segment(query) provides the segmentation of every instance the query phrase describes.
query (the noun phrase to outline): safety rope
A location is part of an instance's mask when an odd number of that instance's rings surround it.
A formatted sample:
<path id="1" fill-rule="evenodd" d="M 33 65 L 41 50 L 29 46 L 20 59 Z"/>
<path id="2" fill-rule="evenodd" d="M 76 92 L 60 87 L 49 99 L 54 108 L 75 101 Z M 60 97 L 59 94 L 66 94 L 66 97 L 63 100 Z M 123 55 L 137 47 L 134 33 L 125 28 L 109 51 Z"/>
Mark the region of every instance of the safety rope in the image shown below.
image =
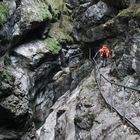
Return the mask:
<path id="1" fill-rule="evenodd" d="M 129 86 L 118 84 L 120 83 L 113 82 L 111 81 L 102 74 L 99 67 L 97 62 L 96 59 L 95 59 L 98 53 L 99 52 L 97 52 L 94 57 L 93 59 L 94 65 L 95 63 L 95 68 L 94 73 L 97 84 L 102 97 L 107 105 L 111 108 L 111 111 L 115 110 L 114 111 L 123 119 L 123 123 L 127 122 L 132 127 L 140 134 L 140 130 L 128 117 L 127 119 L 125 108 L 125 90 L 128 89 L 134 91 L 136 91 L 140 93 L 140 90 L 136 88 L 132 87 L 127 87 Z M 123 88 L 123 94 L 124 92 L 123 100 L 123 104 L 124 110 L 123 108 L 123 113 L 121 113 L 118 109 L 117 110 L 113 104 L 113 96 L 112 89 L 112 85 L 118 86 L 122 88 Z M 111 87 L 111 103 L 108 102 L 107 98 L 103 95 L 101 81 L 103 78 L 106 82 L 110 83 Z"/>

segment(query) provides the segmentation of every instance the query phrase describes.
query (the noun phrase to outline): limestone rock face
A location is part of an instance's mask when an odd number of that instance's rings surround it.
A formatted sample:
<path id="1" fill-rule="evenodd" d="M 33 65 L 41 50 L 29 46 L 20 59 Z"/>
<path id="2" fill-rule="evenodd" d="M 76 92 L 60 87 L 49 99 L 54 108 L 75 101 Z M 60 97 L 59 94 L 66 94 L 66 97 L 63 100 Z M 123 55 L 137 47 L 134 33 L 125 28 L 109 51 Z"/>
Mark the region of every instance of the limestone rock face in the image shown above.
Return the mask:
<path id="1" fill-rule="evenodd" d="M 71 93 L 67 93 L 62 96 L 56 104 L 52 107 L 52 111 L 46 120 L 45 124 L 38 130 L 38 134 L 41 140 L 45 139 L 54 140 L 67 140 L 72 139 L 70 140 L 79 139 L 93 140 L 96 139 L 104 139 L 106 136 L 106 139 L 116 139 L 123 140 L 124 138 L 131 139 L 131 138 L 134 140 L 140 136 L 133 134 L 133 133 L 129 127 L 124 127 L 120 119 L 116 113 L 112 113 L 111 114 L 109 110 L 105 108 L 104 101 L 100 98 L 100 94 L 96 85 L 94 77 L 94 72 L 92 72 L 90 76 L 82 81 L 78 87 Z M 123 132 L 121 133 L 116 133 L 118 132 Z"/>
<path id="2" fill-rule="evenodd" d="M 129 0 L 120 0 L 116 1 L 110 0 L 101 0 L 105 2 L 111 6 L 116 7 L 114 8 L 120 9 L 127 8 L 129 5 L 130 4 L 134 1 L 132 0 L 133 1 Z M 100 0 L 93 0 L 93 2 L 97 2 Z"/>
<path id="3" fill-rule="evenodd" d="M 131 19 L 129 20 L 128 21 L 128 25 L 125 32 L 126 38 L 121 37 L 123 38 L 121 40 L 117 40 L 119 41 L 115 46 L 113 52 L 114 50 L 114 56 L 113 56 L 116 61 L 114 62 L 116 63 L 113 67 L 113 71 L 119 75 L 121 75 L 118 77 L 124 77 L 128 75 L 131 75 L 136 74 L 139 78 L 139 46 L 138 48 L 139 40 L 139 26 L 138 28 L 139 21 L 138 21 L 135 19 Z"/>
<path id="4" fill-rule="evenodd" d="M 73 57 L 73 55 L 76 55 L 81 53 L 80 49 L 72 47 L 66 47 L 70 49 L 66 50 L 65 49 L 65 54 L 59 56 L 58 54 L 52 54 L 50 50 L 44 45 L 43 41 L 36 41 L 38 42 L 34 42 L 27 44 L 25 44 L 20 46 L 14 50 L 13 49 L 13 54 L 11 57 L 11 63 L 13 68 L 12 71 L 14 75 L 15 73 L 16 78 L 16 82 L 21 81 L 20 89 L 27 95 L 29 96 L 32 112 L 33 110 L 33 116 L 34 122 L 38 128 L 40 125 L 45 119 L 49 114 L 51 106 L 56 102 L 58 98 L 64 94 L 67 90 L 73 90 L 84 77 L 87 76 L 87 72 L 91 71 L 92 66 L 90 62 L 81 62 L 80 59 L 81 55 L 76 56 L 78 57 Z M 63 61 L 64 57 L 68 59 L 69 61 Z M 63 68 L 60 67 L 63 66 Z"/>
<path id="5" fill-rule="evenodd" d="M 8 10 L 6 11 L 1 11 L 3 12 L 3 16 L 6 23 L 2 28 L 0 32 L 1 40 L 1 53 L 2 51 L 1 56 L 5 54 L 7 50 L 10 46 L 9 43 L 12 43 L 12 45 L 17 45 L 21 40 L 25 39 L 25 40 L 31 37 L 36 39 L 37 38 L 45 38 L 49 31 L 51 22 L 56 21 L 57 27 L 55 28 L 56 32 L 59 32 L 59 23 L 60 25 L 59 18 L 60 12 L 63 10 L 64 15 L 70 15 L 71 11 L 65 5 L 65 3 L 59 1 L 57 5 L 52 1 L 53 2 L 46 1 L 30 0 L 32 1 L 21 0 L 20 2 L 14 1 L 10 4 L 9 1 L 5 1 L 4 5 L 3 3 L 2 6 L 4 10 L 5 2 Z M 69 32 L 68 34 L 67 31 L 64 35 L 63 31 L 64 31 L 62 28 L 61 34 L 61 38 L 64 42 L 66 37 L 67 39 L 68 37 L 72 40 L 69 34 L 72 34 Z M 71 25 L 69 19 L 68 21 L 64 19 L 62 19 L 62 26 L 64 20 L 64 24 L 69 24 L 68 29 L 70 26 L 70 31 L 71 29 Z M 6 21 L 6 17 L 9 12 L 10 16 L 10 18 Z M 50 36 L 53 38 L 56 38 L 57 41 L 58 39 L 59 38 L 51 34 Z M 55 11 L 56 13 L 53 12 Z"/>
<path id="6" fill-rule="evenodd" d="M 115 34 L 116 32 L 115 28 L 117 28 L 115 24 L 118 24 L 113 21 L 112 20 L 108 22 L 107 21 L 115 16 L 116 11 L 105 3 L 101 1 L 97 2 L 99 3 L 90 6 L 86 6 L 86 8 L 82 14 L 79 12 L 76 17 L 75 28 L 76 32 L 79 36 L 79 39 L 86 42 L 93 42 L 99 40 L 101 40 L 105 38 L 110 36 L 111 35 Z M 106 22 L 108 23 L 105 23 Z M 114 29 L 111 29 L 112 28 Z M 91 41 L 88 41 L 89 40 Z"/>
<path id="7" fill-rule="evenodd" d="M 134 140 L 139 137 L 128 127 L 123 127 L 122 121 L 116 113 L 111 113 L 103 101 L 96 84 L 94 74 L 91 72 L 94 66 L 91 60 L 87 60 L 91 54 L 92 57 L 103 43 L 108 44 L 110 48 L 112 57 L 110 66 L 110 75 L 122 79 L 127 79 L 128 75 L 133 79 L 135 85 L 139 85 L 140 68 L 139 47 L 140 33 L 139 28 L 140 24 L 139 19 L 139 5 L 128 7 L 130 0 L 120 0 L 116 1 L 110 0 L 38 0 L 4 0 L 0 2 L 0 140 L 76 140 L 84 140 L 105 139 L 109 140 L 120 139 L 120 140 L 129 139 Z M 130 8 L 130 16 L 124 16 Z M 138 101 L 133 103 L 139 108 Z M 131 12 L 134 6 L 138 9 Z M 129 7 L 124 10 L 121 9 Z"/>
<path id="8" fill-rule="evenodd" d="M 103 23 L 109 19 L 110 18 L 114 16 L 116 14 L 112 14 L 114 13 L 113 10 L 114 9 L 112 9 L 105 3 L 101 1 L 87 8 L 87 9 L 84 13 L 77 17 L 77 20 L 78 22 L 76 27 L 80 29 L 80 28 L 84 29 L 96 26 L 97 25 Z"/>
<path id="9" fill-rule="evenodd" d="M 73 31 L 72 18 L 71 16 L 72 12 L 63 0 L 61 1 L 49 1 L 33 0 L 29 1 L 25 0 L 18 1 L 14 0 L 10 1 L 7 0 L 0 2 L 0 63 L 1 67 L 0 74 L 0 110 L 1 114 L 0 121 L 1 126 L 0 129 L 1 134 L 0 137 L 1 140 L 7 139 L 22 140 L 37 140 L 36 130 L 44 121 L 49 114 L 51 106 L 55 103 L 57 99 L 69 90 L 73 90 L 82 79 L 87 75 L 86 71 L 91 72 L 91 62 L 86 62 L 81 60 L 82 56 L 81 50 L 77 44 L 73 44 Z"/>
<path id="10" fill-rule="evenodd" d="M 137 75 L 140 76 L 139 73 L 139 68 L 140 64 L 139 66 L 140 61 L 139 52 L 140 54 L 140 49 L 138 43 L 139 45 L 139 32 L 135 34 L 134 37 L 134 42 L 132 46 L 131 47 L 131 54 L 133 58 L 132 64 L 132 68 L 136 71 Z"/>
<path id="11" fill-rule="evenodd" d="M 23 61 L 24 61 L 25 58 L 25 64 L 22 64 L 26 66 L 24 67 L 28 67 L 30 66 L 34 67 L 38 65 L 40 63 L 41 59 L 46 58 L 47 60 L 47 57 L 46 56 L 50 54 L 51 56 L 51 51 L 50 53 L 48 46 L 47 48 L 47 44 L 43 41 L 40 40 L 36 41 L 35 41 L 25 44 L 22 45 L 17 47 L 14 51 L 14 53 L 17 57 L 18 55 L 22 62 Z M 28 62 L 27 60 L 28 58 Z M 49 58 L 48 59 L 49 61 Z"/>
<path id="12" fill-rule="evenodd" d="M 35 29 L 39 27 L 45 22 L 51 19 L 52 16 L 49 10 L 48 11 L 48 6 L 45 2 L 45 1 L 43 2 L 35 0 L 29 1 L 22 0 L 18 2 L 16 1 L 6 1 L 2 3 L 6 3 L 7 7 L 7 8 L 9 11 L 9 18 L 6 23 L 2 28 L 0 32 L 1 37 L 2 35 L 1 42 L 1 46 L 7 46 L 4 48 L 0 50 L 2 51 L 1 55 L 3 55 L 9 47 L 10 47 L 9 42 L 12 42 L 12 44 L 15 44 L 25 36 L 30 30 Z M 46 23 L 44 26 L 46 25 L 47 27 Z"/>
<path id="13" fill-rule="evenodd" d="M 32 119 L 32 112 L 29 106 L 29 101 L 27 97 L 23 91 L 22 92 L 18 86 L 20 83 L 16 83 L 15 76 L 12 75 L 11 70 L 10 68 L 5 69 L 1 67 L 0 72 L 0 80 L 1 78 L 0 87 L 0 99 L 1 97 L 0 106 L 0 112 L 1 114 L 0 119 L 0 123 L 1 127 L 0 128 L 1 134 L 0 138 L 1 140 L 8 139 L 15 139 L 15 140 L 20 138 L 20 133 L 24 138 L 25 134 L 26 136 L 26 138 L 31 136 L 30 135 L 34 135 L 35 138 L 36 133 L 34 125 Z M 26 135 L 27 133 L 29 131 L 28 128 L 32 128 L 32 133 L 31 130 L 29 135 L 28 135 Z"/>

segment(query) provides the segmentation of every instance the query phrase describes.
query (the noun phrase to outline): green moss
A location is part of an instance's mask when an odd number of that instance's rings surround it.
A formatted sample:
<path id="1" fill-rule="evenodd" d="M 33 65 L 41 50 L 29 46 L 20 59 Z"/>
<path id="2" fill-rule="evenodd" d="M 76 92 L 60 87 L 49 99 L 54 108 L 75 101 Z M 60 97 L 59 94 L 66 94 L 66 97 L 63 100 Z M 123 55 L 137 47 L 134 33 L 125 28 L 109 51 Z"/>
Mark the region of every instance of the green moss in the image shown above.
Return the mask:
<path id="1" fill-rule="evenodd" d="M 55 39 L 53 38 L 47 38 L 45 41 L 45 43 L 49 50 L 54 54 L 58 54 L 61 49 L 59 42 Z"/>
<path id="2" fill-rule="evenodd" d="M 51 12 L 53 15 L 53 20 L 54 18 L 56 22 L 57 20 L 57 22 L 53 24 L 50 30 L 49 35 L 51 38 L 55 38 L 59 43 L 73 42 L 72 32 L 73 30 L 73 25 L 72 20 L 70 14 L 71 16 L 71 10 L 67 8 L 66 3 L 65 4 L 64 0 L 47 0 L 48 4 L 51 8 Z"/>
<path id="3" fill-rule="evenodd" d="M 66 13 L 67 13 L 67 14 L 71 12 L 72 11 L 68 9 L 64 1 L 65 0 L 48 0 L 47 2 L 50 7 L 51 7 L 51 11 L 53 15 L 54 20 L 55 19 L 58 19 L 59 15 L 61 12 Z"/>
<path id="4" fill-rule="evenodd" d="M 52 11 L 54 15 L 58 15 L 58 13 L 60 13 L 63 3 L 63 0 L 49 0 L 47 1 L 49 6 L 51 6 Z"/>
<path id="5" fill-rule="evenodd" d="M 44 19 L 52 19 L 52 16 L 49 10 L 49 9 L 48 5 L 40 1 L 39 5 L 40 4 L 41 5 L 41 9 L 40 10 L 37 14 L 37 17 L 38 15 L 41 20 L 41 18 Z"/>
<path id="6" fill-rule="evenodd" d="M 49 6 L 43 1 L 40 0 L 32 2 L 27 5 L 28 4 L 24 5 L 21 6 L 25 7 L 21 10 L 23 10 L 21 14 L 21 16 L 24 20 L 25 21 L 27 22 L 38 21 L 51 20 L 52 18 L 52 16 L 49 10 Z"/>
<path id="7" fill-rule="evenodd" d="M 0 25 L 2 25 L 7 21 L 7 17 L 9 12 L 9 10 L 7 6 L 4 2 L 0 2 Z"/>
<path id="8" fill-rule="evenodd" d="M 139 17 L 140 15 L 140 5 L 138 4 L 136 5 L 134 5 L 130 7 L 119 12 L 120 13 L 116 16 L 120 17 L 124 17 L 122 16 L 127 17 L 125 16 L 130 17 Z"/>
<path id="9" fill-rule="evenodd" d="M 140 7 L 138 7 L 134 13 L 134 16 L 140 16 Z"/>
<path id="10" fill-rule="evenodd" d="M 132 12 L 128 9 L 123 9 L 125 10 L 120 11 L 117 16 L 119 17 L 122 16 L 132 16 Z"/>
<path id="11" fill-rule="evenodd" d="M 14 81 L 14 78 L 11 73 L 7 70 L 0 68 L 0 80 L 7 83 L 10 83 Z"/>
<path id="12" fill-rule="evenodd" d="M 62 43 L 69 42 L 67 43 L 72 42 L 73 42 L 72 32 L 73 30 L 72 22 L 70 18 L 71 17 L 69 17 L 65 15 L 63 15 L 62 21 L 60 21 L 54 24 L 51 29 L 49 33 L 49 37 L 50 35 L 51 37 L 56 39 L 58 42 Z"/>

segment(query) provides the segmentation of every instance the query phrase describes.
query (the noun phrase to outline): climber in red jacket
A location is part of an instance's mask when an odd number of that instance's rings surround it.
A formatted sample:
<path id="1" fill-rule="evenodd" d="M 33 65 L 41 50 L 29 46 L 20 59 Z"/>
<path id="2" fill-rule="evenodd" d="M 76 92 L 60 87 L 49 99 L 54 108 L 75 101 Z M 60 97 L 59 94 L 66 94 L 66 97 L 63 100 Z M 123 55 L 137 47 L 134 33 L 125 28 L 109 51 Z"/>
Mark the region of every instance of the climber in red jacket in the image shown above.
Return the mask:
<path id="1" fill-rule="evenodd" d="M 101 65 L 105 67 L 107 64 L 107 59 L 110 55 L 110 53 L 109 49 L 107 45 L 103 45 L 101 49 L 99 50 L 100 54 L 100 55 L 102 58 L 103 64 Z"/>

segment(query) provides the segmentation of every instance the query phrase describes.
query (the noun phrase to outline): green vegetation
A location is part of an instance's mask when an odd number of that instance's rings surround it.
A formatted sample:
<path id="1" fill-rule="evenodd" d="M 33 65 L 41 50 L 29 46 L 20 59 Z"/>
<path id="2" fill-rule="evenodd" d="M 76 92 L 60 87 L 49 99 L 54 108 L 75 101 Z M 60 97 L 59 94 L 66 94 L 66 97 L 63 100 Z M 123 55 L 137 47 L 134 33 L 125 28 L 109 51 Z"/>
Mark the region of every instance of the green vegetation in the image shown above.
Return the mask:
<path id="1" fill-rule="evenodd" d="M 45 40 L 45 41 L 47 45 L 47 46 L 52 53 L 54 54 L 58 54 L 61 49 L 60 44 L 65 43 L 69 43 L 73 42 L 72 31 L 73 31 L 73 27 L 72 24 L 73 26 L 72 20 L 70 14 L 71 10 L 70 10 L 67 8 L 65 3 L 64 0 L 48 0 L 47 2 L 48 4 L 51 8 L 51 10 L 50 10 L 53 16 L 53 19 L 58 22 L 53 23 L 48 35 L 50 37 Z"/>
<path id="2" fill-rule="evenodd" d="M 9 12 L 9 10 L 7 6 L 4 2 L 0 2 L 0 25 L 2 25 L 7 21 L 7 17 Z"/>
<path id="3" fill-rule="evenodd" d="M 124 16 L 132 16 L 133 15 L 133 11 L 132 11 L 128 8 L 126 9 L 125 9 L 119 12 L 117 16 L 119 17 Z"/>
<path id="4" fill-rule="evenodd" d="M 52 16 L 48 8 L 48 5 L 40 1 L 39 2 L 40 6 L 41 4 L 41 9 L 38 9 L 41 11 L 37 12 L 37 16 L 41 19 L 41 18 L 44 19 L 52 19 Z"/>
<path id="5" fill-rule="evenodd" d="M 45 41 L 45 43 L 49 50 L 54 54 L 58 54 L 61 49 L 59 42 L 55 39 L 53 38 L 47 38 Z"/>
<path id="6" fill-rule="evenodd" d="M 59 13 L 61 12 L 63 7 L 66 8 L 64 2 L 64 0 L 49 0 L 47 1 L 49 6 L 50 6 L 52 11 L 51 11 L 53 14 L 53 18 L 57 18 Z"/>
<path id="7" fill-rule="evenodd" d="M 69 15 L 73 12 L 69 9 L 68 8 L 68 4 L 65 3 L 65 0 L 47 0 L 48 5 L 51 7 L 51 12 L 53 16 L 54 21 L 55 20 L 59 20 L 58 19 L 61 15 L 61 14 L 65 13 L 65 14 Z"/>
<path id="8" fill-rule="evenodd" d="M 130 7 L 119 12 L 118 17 L 122 17 L 120 16 L 124 17 L 122 16 L 126 17 L 124 16 L 131 17 L 139 17 L 140 15 L 140 5 L 138 4 L 136 5 L 130 6 Z"/>
<path id="9" fill-rule="evenodd" d="M 71 18 L 65 15 L 63 15 L 63 17 L 62 21 L 61 21 L 58 22 L 53 25 L 49 33 L 49 37 L 50 35 L 51 37 L 56 39 L 58 42 L 62 43 L 69 42 L 73 42 L 72 33 L 73 28 L 71 19 L 69 19 Z M 60 27 L 60 22 L 61 22 L 61 26 Z"/>
<path id="10" fill-rule="evenodd" d="M 140 6 L 139 6 L 134 13 L 135 16 L 140 16 Z"/>
<path id="11" fill-rule="evenodd" d="M 14 81 L 14 78 L 8 70 L 0 68 L 0 80 L 7 83 L 10 83 Z"/>
<path id="12" fill-rule="evenodd" d="M 49 10 L 49 9 L 48 5 L 43 1 L 39 0 L 37 1 L 35 1 L 28 4 L 28 6 L 25 2 L 26 5 L 23 5 L 24 8 L 22 9 L 23 11 L 21 12 L 21 16 L 24 20 L 25 21 L 27 22 L 38 21 L 51 20 L 52 18 L 52 16 Z"/>

